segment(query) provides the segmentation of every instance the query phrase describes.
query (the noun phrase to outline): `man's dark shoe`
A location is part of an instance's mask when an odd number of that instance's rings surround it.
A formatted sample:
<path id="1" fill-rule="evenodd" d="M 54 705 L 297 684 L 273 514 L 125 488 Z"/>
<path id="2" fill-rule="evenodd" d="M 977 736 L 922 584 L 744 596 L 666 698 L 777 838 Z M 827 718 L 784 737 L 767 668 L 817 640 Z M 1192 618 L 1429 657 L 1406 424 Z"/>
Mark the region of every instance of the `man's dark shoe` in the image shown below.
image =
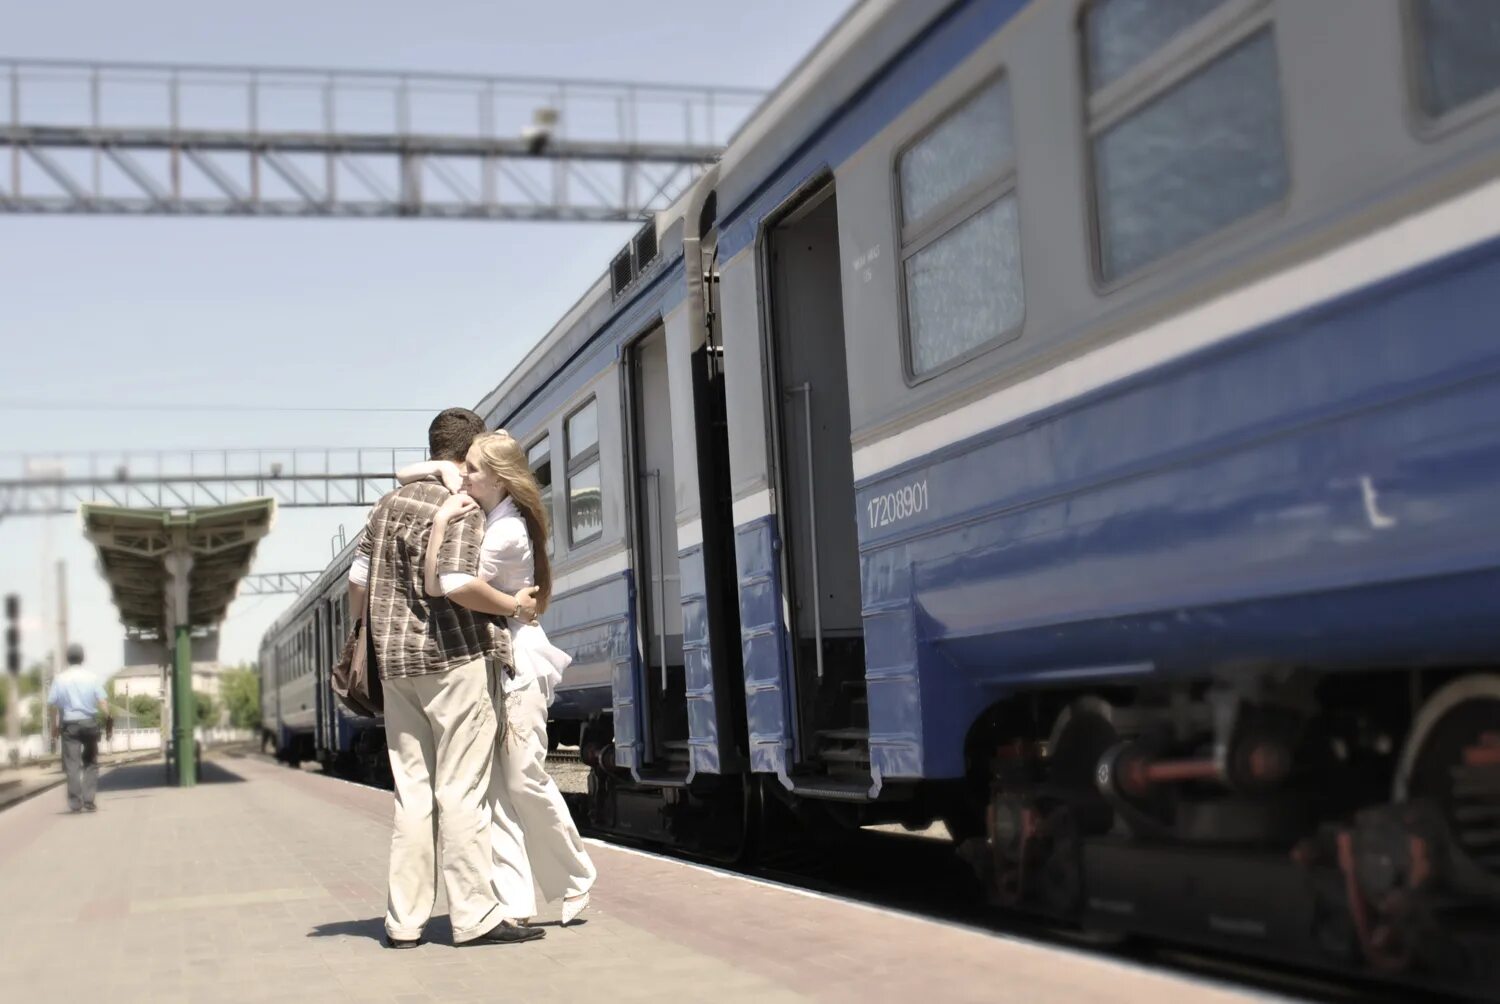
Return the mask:
<path id="1" fill-rule="evenodd" d="M 543 938 L 547 932 L 541 928 L 503 922 L 467 944 L 508 944 L 524 942 Z"/>
<path id="2" fill-rule="evenodd" d="M 420 938 L 407 940 L 394 939 L 388 933 L 383 935 L 382 942 L 383 947 L 390 949 L 410 949 L 418 947 L 422 942 Z"/>
<path id="3" fill-rule="evenodd" d="M 97 812 L 97 805 L 93 803 L 88 803 L 83 806 L 84 811 L 91 812 Z"/>

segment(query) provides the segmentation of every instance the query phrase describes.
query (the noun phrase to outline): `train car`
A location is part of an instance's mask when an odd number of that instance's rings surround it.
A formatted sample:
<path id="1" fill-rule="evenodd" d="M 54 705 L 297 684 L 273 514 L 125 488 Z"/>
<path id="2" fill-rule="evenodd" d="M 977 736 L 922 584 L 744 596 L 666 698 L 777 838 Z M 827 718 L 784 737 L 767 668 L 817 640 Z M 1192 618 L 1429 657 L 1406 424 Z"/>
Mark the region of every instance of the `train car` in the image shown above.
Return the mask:
<path id="1" fill-rule="evenodd" d="M 351 543 L 271 627 L 261 645 L 262 744 L 273 748 L 278 759 L 294 767 L 312 759 L 341 774 L 380 781 L 389 777 L 382 721 L 352 714 L 333 696 L 330 685 L 332 667 L 352 626 L 348 608 L 347 575 L 355 547 Z"/>
<path id="2" fill-rule="evenodd" d="M 725 155 L 716 184 L 718 261 L 752 766 L 809 795 L 910 799 L 978 840 L 986 879 L 1001 902 L 1102 927 L 1171 932 L 1211 944 L 1477 984 L 1498 979 L 1490 959 L 1500 882 L 1500 622 L 1495 606 L 1500 540 L 1491 521 L 1500 487 L 1500 348 L 1489 325 L 1500 259 L 1500 24 L 1491 5 L 1454 3 L 1100 2 L 956 3 L 922 26 L 911 6 L 862 6 L 845 26 L 878 70 L 848 78 L 851 55 L 835 45 L 814 56 L 806 93 L 793 89 Z"/>
<path id="3" fill-rule="evenodd" d="M 1192 0 L 973 0 L 937 5 L 870 0 L 855 7 L 758 111 L 689 194 L 632 239 L 602 279 L 479 408 L 527 444 L 552 506 L 556 600 L 543 623 L 575 658 L 553 716 L 593 766 L 588 813 L 594 827 L 724 856 L 750 853 L 780 832 L 943 819 L 997 904 L 1092 928 L 1157 934 L 1254 954 L 1469 991 L 1500 987 L 1500 531 L 1500 343 L 1493 331 L 1500 266 L 1500 15 L 1480 0 Z"/>

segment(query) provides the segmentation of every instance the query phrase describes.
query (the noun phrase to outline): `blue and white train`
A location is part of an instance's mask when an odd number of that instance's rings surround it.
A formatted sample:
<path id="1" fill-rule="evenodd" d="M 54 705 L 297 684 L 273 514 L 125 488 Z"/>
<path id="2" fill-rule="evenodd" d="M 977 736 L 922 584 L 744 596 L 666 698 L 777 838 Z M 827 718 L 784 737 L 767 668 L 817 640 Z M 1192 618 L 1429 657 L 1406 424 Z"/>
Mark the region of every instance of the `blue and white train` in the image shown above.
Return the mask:
<path id="1" fill-rule="evenodd" d="M 553 708 L 555 738 L 581 743 L 591 767 L 591 826 L 715 855 L 740 855 L 770 828 L 944 820 L 998 903 L 1089 927 L 1146 933 L 1425 984 L 1485 991 L 1500 986 L 1500 132 L 1500 5 L 1481 0 L 972 0 L 948 3 L 869 0 L 856 6 L 747 122 L 716 166 L 624 248 L 603 277 L 478 408 L 525 443 L 552 507 L 556 597 L 544 624 L 575 659 Z M 342 633 L 345 553 L 266 637 L 266 721 L 284 755 L 379 763 L 379 723 L 348 721 L 327 697 L 326 666 Z"/>

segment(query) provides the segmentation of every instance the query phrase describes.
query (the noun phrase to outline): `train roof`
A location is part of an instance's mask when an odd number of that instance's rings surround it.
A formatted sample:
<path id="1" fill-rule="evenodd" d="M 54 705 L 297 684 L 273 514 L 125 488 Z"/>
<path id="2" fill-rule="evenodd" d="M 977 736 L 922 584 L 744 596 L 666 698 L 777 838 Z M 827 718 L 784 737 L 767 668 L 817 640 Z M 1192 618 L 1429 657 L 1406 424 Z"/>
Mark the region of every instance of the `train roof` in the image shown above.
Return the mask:
<path id="1" fill-rule="evenodd" d="M 863 0 L 848 11 L 761 104 L 737 132 L 723 154 L 716 191 L 720 221 L 732 218 L 766 181 L 871 81 L 880 71 L 953 4 L 949 2 L 914 3 L 909 0 Z"/>
<path id="2" fill-rule="evenodd" d="M 755 189 L 841 108 L 890 60 L 949 5 L 941 3 L 910 3 L 903 0 L 863 0 L 851 8 L 739 127 L 722 156 L 717 188 L 720 218 L 727 217 L 754 193 Z M 632 302 L 630 294 L 614 295 L 609 274 L 602 275 L 490 393 L 475 408 L 491 425 L 504 424 L 572 360 L 613 317 Z M 682 220 L 692 194 L 691 186 L 672 206 L 655 215 L 653 223 L 662 258 L 669 262 L 681 257 Z"/>
<path id="3" fill-rule="evenodd" d="M 506 401 L 524 400 L 541 387 L 605 322 L 613 310 L 609 276 L 604 275 L 597 280 L 540 341 L 533 346 L 498 386 L 484 397 L 474 409 L 492 425 L 503 422 L 507 415 L 499 410 Z M 550 360 L 552 365 L 541 365 Z"/>

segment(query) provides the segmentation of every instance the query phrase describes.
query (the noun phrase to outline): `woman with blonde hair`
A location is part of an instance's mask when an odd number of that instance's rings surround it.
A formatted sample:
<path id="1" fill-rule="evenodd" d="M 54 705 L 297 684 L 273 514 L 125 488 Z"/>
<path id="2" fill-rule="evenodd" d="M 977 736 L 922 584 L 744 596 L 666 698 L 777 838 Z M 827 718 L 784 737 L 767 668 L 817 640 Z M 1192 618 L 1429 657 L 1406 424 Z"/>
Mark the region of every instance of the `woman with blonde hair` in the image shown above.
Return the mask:
<path id="1" fill-rule="evenodd" d="M 544 612 L 551 597 L 551 572 L 546 548 L 548 520 L 540 489 L 518 441 L 500 430 L 475 438 L 464 464 L 463 492 L 450 497 L 435 516 L 426 552 L 425 587 L 430 595 L 448 594 L 471 580 L 466 575 L 437 574 L 436 561 L 448 523 L 479 506 L 486 512 L 486 524 L 479 565 L 480 576 L 496 594 L 499 609 L 518 609 L 518 615 L 508 618 L 514 667 L 500 680 L 502 719 L 506 725 L 495 756 L 492 840 L 495 853 L 494 879 L 501 901 L 511 918 L 530 918 L 536 914 L 536 890 L 546 903 L 562 899 L 562 923 L 566 925 L 585 909 L 596 872 L 561 794 L 546 768 L 548 707 L 571 656 L 551 644 L 525 603 L 518 607 L 512 598 L 535 586 L 535 617 Z M 402 479 L 436 475 L 448 480 L 455 474 L 428 463 L 402 471 Z"/>

